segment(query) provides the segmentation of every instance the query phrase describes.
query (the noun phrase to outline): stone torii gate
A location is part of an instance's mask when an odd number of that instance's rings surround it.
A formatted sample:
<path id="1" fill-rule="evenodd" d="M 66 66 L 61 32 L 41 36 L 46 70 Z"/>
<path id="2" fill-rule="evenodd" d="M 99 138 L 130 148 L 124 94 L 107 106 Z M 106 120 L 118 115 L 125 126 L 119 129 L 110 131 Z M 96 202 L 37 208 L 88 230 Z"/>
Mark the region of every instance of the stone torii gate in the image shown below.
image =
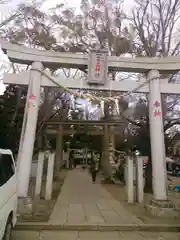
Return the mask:
<path id="1" fill-rule="evenodd" d="M 168 79 L 160 79 L 160 74 L 171 74 L 180 70 L 180 57 L 152 58 L 128 58 L 109 56 L 103 52 L 92 52 L 90 56 L 83 54 L 59 53 L 56 52 L 33 49 L 1 41 L 1 47 L 3 51 L 8 57 L 11 62 L 33 65 L 30 71 L 23 72 L 18 75 L 14 74 L 5 74 L 4 79 L 4 84 L 28 85 L 28 91 L 27 100 L 23 123 L 21 141 L 19 150 L 18 167 L 18 193 L 20 197 L 27 197 L 33 151 L 40 98 L 40 86 L 58 87 L 54 82 L 49 81 L 48 77 L 43 74 L 44 67 L 51 68 L 83 68 L 89 66 L 88 76 L 87 80 L 74 79 L 73 81 L 67 81 L 64 75 L 59 77 L 57 81 L 60 85 L 74 89 L 85 89 L 106 90 L 127 92 L 136 89 L 136 92 L 149 93 L 149 113 L 150 123 L 151 145 L 152 158 L 154 199 L 158 201 L 168 201 L 167 190 L 167 179 L 165 161 L 164 135 L 163 128 L 161 98 L 161 93 L 168 94 L 180 94 L 179 84 L 172 84 L 168 83 Z M 106 80 L 108 67 L 118 70 L 116 71 L 143 73 L 147 76 L 138 82 L 128 80 L 121 82 Z M 146 82 L 148 83 L 138 89 L 139 85 Z M 96 71 L 98 65 L 98 75 Z"/>

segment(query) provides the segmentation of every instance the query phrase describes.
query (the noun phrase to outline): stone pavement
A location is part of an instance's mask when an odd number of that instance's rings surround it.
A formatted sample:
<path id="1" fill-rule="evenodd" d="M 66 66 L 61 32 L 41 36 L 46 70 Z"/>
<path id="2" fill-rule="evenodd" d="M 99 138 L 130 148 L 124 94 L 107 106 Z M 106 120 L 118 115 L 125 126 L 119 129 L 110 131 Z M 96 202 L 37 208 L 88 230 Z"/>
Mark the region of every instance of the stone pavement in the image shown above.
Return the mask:
<path id="1" fill-rule="evenodd" d="M 32 232 L 30 231 L 14 231 L 12 240 L 51 240 L 49 239 L 57 240 L 61 240 L 59 239 L 66 240 L 179 240 L 180 238 L 180 233 L 168 232 L 161 232 L 157 233 L 149 232 L 135 232 L 131 231 L 127 232 L 107 232 L 89 231 L 91 232 L 85 231 L 80 231 L 82 232 L 74 231 L 68 231 L 70 232 L 62 231 L 57 232 L 53 231 Z"/>
<path id="2" fill-rule="evenodd" d="M 87 170 L 85 170 L 78 168 L 69 171 L 61 190 L 60 194 L 55 205 L 49 220 L 49 224 L 60 225 L 80 225 L 87 224 L 85 225 L 112 224 L 142 224 L 142 221 L 134 215 L 128 211 L 116 200 L 102 187 L 100 183 L 100 179 L 98 179 L 99 183 L 92 184 L 91 177 Z"/>

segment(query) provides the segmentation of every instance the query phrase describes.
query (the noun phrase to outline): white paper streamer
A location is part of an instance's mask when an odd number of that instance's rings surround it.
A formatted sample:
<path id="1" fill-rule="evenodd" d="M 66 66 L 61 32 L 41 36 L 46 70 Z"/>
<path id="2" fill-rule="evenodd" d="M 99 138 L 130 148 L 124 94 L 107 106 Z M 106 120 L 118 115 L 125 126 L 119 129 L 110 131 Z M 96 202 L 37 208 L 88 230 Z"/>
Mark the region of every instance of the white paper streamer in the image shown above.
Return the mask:
<path id="1" fill-rule="evenodd" d="M 115 104 L 116 110 L 118 115 L 120 115 L 120 110 L 119 103 L 118 99 L 115 99 Z"/>
<path id="2" fill-rule="evenodd" d="M 75 109 L 75 99 L 73 95 L 71 98 L 71 108 L 74 109 Z"/>
<path id="3" fill-rule="evenodd" d="M 104 113 L 104 101 L 101 101 L 100 104 L 101 114 L 103 118 L 105 114 Z"/>

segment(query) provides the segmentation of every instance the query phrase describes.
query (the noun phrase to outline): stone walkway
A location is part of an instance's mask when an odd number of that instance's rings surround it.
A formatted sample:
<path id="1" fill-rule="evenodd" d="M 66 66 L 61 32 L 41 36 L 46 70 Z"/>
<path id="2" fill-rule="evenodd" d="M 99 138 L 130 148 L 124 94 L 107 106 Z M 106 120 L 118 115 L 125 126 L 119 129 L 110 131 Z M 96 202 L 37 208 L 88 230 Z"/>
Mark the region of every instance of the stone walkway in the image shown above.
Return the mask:
<path id="1" fill-rule="evenodd" d="M 59 196 L 55 205 L 52 213 L 50 217 L 49 224 L 60 225 L 82 225 L 115 224 L 142 224 L 143 222 L 134 215 L 126 210 L 120 203 L 116 200 L 102 187 L 100 183 L 91 184 L 91 177 L 87 171 L 88 170 L 78 169 L 74 169 L 69 171 L 62 188 Z"/>

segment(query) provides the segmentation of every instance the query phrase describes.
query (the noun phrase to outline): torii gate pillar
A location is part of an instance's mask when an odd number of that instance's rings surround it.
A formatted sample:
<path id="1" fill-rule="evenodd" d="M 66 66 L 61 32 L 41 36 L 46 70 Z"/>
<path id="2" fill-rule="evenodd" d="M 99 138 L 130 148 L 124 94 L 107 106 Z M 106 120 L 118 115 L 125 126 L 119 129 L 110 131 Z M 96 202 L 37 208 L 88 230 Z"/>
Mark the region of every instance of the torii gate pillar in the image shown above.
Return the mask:
<path id="1" fill-rule="evenodd" d="M 166 163 L 164 139 L 163 121 L 162 116 L 162 108 L 161 99 L 160 86 L 159 71 L 155 70 L 151 70 L 148 74 L 147 78 L 150 80 L 149 84 L 149 119 L 150 129 L 151 145 L 152 167 L 153 188 L 154 198 L 155 200 L 166 201 L 167 199 L 167 182 Z"/>
<path id="2" fill-rule="evenodd" d="M 42 71 L 43 69 L 43 65 L 39 62 L 34 62 L 32 65 L 32 69 L 30 75 L 26 105 L 23 122 L 23 123 L 20 146 L 18 158 L 18 196 L 24 198 L 28 196 L 29 178 L 30 180 L 31 166 L 33 153 L 35 137 L 37 121 L 39 108 L 40 99 L 41 77 L 41 73 L 37 71 L 33 71 L 33 69 L 36 69 Z"/>

